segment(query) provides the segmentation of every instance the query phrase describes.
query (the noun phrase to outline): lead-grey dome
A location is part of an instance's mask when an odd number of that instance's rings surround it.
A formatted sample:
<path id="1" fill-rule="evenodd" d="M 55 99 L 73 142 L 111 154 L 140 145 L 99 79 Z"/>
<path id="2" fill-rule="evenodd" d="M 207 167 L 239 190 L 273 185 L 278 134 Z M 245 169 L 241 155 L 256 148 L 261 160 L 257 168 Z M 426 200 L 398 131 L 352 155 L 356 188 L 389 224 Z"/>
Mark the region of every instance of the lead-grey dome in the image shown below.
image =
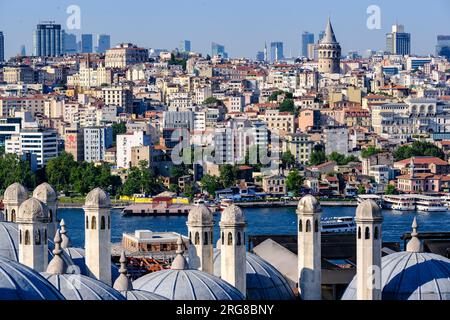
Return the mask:
<path id="1" fill-rule="evenodd" d="M 17 217 L 17 223 L 31 223 L 36 222 L 49 223 L 49 212 L 48 208 L 44 203 L 39 200 L 35 198 L 29 198 L 20 205 L 19 210 Z"/>
<path id="2" fill-rule="evenodd" d="M 28 198 L 28 192 L 24 186 L 17 182 L 12 184 L 5 189 L 4 196 L 4 200 L 2 200 L 6 203 L 8 202 L 15 203 L 20 203 L 24 201 Z"/>
<path id="3" fill-rule="evenodd" d="M 413 252 L 398 252 L 382 257 L 382 300 L 450 300 L 450 260 L 442 256 L 433 253 Z M 344 300 L 356 300 L 356 275 L 341 298 Z"/>
<path id="4" fill-rule="evenodd" d="M 110 198 L 109 196 L 105 191 L 100 188 L 96 188 L 94 189 L 88 193 L 85 199 L 85 207 L 90 208 L 88 207 L 95 208 L 110 208 L 111 206 Z"/>
<path id="5" fill-rule="evenodd" d="M 357 206 L 355 216 L 355 220 L 358 221 L 364 222 L 365 221 L 370 221 L 381 222 L 383 219 L 382 213 L 381 209 L 376 202 L 370 199 L 366 199 Z"/>
<path id="6" fill-rule="evenodd" d="M 53 187 L 49 184 L 45 182 L 37 186 L 33 192 L 33 197 L 45 203 L 52 203 L 57 201 L 57 194 Z"/>
<path id="7" fill-rule="evenodd" d="M 47 279 L 65 298 L 67 300 L 125 300 L 125 298 L 122 294 L 111 287 L 100 281 L 80 274 L 57 274 L 41 273 L 43 277 Z"/>
<path id="8" fill-rule="evenodd" d="M 244 300 L 243 295 L 234 287 L 217 277 L 198 270 L 181 270 L 169 269 L 148 274 L 133 281 L 133 289 L 142 290 L 155 293 L 171 300 Z"/>
<path id="9" fill-rule="evenodd" d="M 38 273 L 30 268 L 15 261 L 1 257 L 0 258 L 0 300 L 64 300 L 64 297 L 56 290 L 57 289 Z"/>
<path id="10" fill-rule="evenodd" d="M 199 225 L 209 225 L 213 224 L 213 215 L 209 208 L 203 204 L 199 204 L 201 205 L 197 205 L 192 209 L 191 209 L 188 215 L 187 224 L 192 226 Z"/>
<path id="11" fill-rule="evenodd" d="M 298 204 L 297 209 L 297 213 L 308 213 L 312 214 L 321 211 L 321 207 L 319 202 L 314 196 L 310 195 L 305 195 L 305 196 L 301 198 Z"/>
<path id="12" fill-rule="evenodd" d="M 241 224 L 246 223 L 245 218 L 245 216 L 241 208 L 234 204 L 231 204 L 231 205 L 225 208 L 222 213 L 220 223 L 223 224 L 237 224 L 235 223 Z"/>
<path id="13" fill-rule="evenodd" d="M 120 293 L 127 299 L 125 300 L 168 300 L 168 299 L 162 296 L 147 291 L 139 290 L 130 290 L 128 291 L 124 291 Z"/>
<path id="14" fill-rule="evenodd" d="M 293 292 L 285 278 L 269 263 L 257 255 L 247 252 L 246 257 L 246 284 L 247 290 L 246 295 L 246 299 L 251 300 L 291 300 L 295 299 Z M 213 259 L 214 263 L 214 274 L 219 277 L 221 273 L 221 250 L 215 250 Z"/>

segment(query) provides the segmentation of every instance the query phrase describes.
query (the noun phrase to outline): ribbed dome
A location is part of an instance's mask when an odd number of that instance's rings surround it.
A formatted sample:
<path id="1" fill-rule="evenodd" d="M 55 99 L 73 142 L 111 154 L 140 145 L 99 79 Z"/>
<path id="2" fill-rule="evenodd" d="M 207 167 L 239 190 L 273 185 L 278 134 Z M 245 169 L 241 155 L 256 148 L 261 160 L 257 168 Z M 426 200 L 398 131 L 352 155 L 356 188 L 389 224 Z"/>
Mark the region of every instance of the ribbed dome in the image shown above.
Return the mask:
<path id="1" fill-rule="evenodd" d="M 221 218 L 220 223 L 223 224 L 228 224 L 245 223 L 245 217 L 243 212 L 237 205 L 233 204 L 225 208 L 221 215 Z"/>
<path id="2" fill-rule="evenodd" d="M 41 222 L 45 223 L 49 222 L 49 214 L 48 207 L 44 203 L 39 200 L 35 198 L 30 198 L 25 201 L 20 205 L 17 220 L 18 223 L 26 223 Z"/>
<path id="3" fill-rule="evenodd" d="M 125 300 L 125 298 L 122 294 L 111 287 L 100 281 L 80 274 L 54 274 L 42 273 L 42 276 L 48 280 L 65 298 L 67 300 Z"/>
<path id="4" fill-rule="evenodd" d="M 383 218 L 381 209 L 376 202 L 370 199 L 367 199 L 360 203 L 357 207 L 355 216 L 355 220 L 364 221 L 368 220 L 369 221 L 382 221 Z"/>
<path id="5" fill-rule="evenodd" d="M 85 202 L 85 207 L 98 208 L 108 208 L 112 205 L 111 204 L 109 196 L 105 191 L 100 188 L 96 188 L 91 191 L 90 191 L 86 197 Z"/>
<path id="6" fill-rule="evenodd" d="M 157 294 L 141 290 L 132 290 L 128 291 L 121 292 L 121 293 L 126 299 L 127 300 L 168 300 L 168 299 L 162 296 L 158 295 Z"/>
<path id="7" fill-rule="evenodd" d="M 17 224 L 8 222 L 0 222 L 0 256 L 14 261 L 18 261 L 18 243 L 19 239 L 18 232 L 18 228 Z"/>
<path id="8" fill-rule="evenodd" d="M 37 186 L 33 192 L 33 197 L 45 203 L 51 203 L 57 201 L 57 194 L 53 187 L 49 184 L 45 182 Z"/>
<path id="9" fill-rule="evenodd" d="M 321 207 L 319 202 L 314 196 L 310 195 L 305 195 L 307 196 L 302 197 L 299 202 L 297 208 L 297 212 L 298 214 L 303 213 L 308 213 L 312 214 L 321 211 Z"/>
<path id="10" fill-rule="evenodd" d="M 269 263 L 257 255 L 247 252 L 246 257 L 246 284 L 247 290 L 246 295 L 246 299 L 251 300 L 291 300 L 295 299 L 293 292 L 285 278 Z M 215 250 L 213 259 L 214 263 L 214 274 L 220 278 L 221 273 L 221 254 L 220 250 Z"/>
<path id="11" fill-rule="evenodd" d="M 450 260 L 442 256 L 436 254 L 419 252 L 398 252 L 382 257 L 382 300 L 450 300 Z M 344 300 L 356 300 L 356 275 L 341 298 Z"/>
<path id="12" fill-rule="evenodd" d="M 192 226 L 197 225 L 209 225 L 213 224 L 213 215 L 211 211 L 203 204 L 200 204 L 191 209 L 188 216 L 187 224 Z"/>
<path id="13" fill-rule="evenodd" d="M 30 268 L 17 262 L 1 257 L 0 258 L 0 300 L 64 300 L 64 297 L 44 278 L 41 275 Z"/>
<path id="14" fill-rule="evenodd" d="M 4 202 L 7 203 L 7 202 L 20 203 L 24 201 L 28 198 L 28 192 L 25 187 L 21 185 L 22 184 L 16 182 L 7 187 L 4 193 Z"/>
<path id="15" fill-rule="evenodd" d="M 171 300 L 243 300 L 244 298 L 240 292 L 234 287 L 219 278 L 198 270 L 177 270 L 172 269 L 168 270 L 163 270 L 148 274 L 138 279 L 133 282 L 133 288 L 150 292 L 155 293 Z"/>

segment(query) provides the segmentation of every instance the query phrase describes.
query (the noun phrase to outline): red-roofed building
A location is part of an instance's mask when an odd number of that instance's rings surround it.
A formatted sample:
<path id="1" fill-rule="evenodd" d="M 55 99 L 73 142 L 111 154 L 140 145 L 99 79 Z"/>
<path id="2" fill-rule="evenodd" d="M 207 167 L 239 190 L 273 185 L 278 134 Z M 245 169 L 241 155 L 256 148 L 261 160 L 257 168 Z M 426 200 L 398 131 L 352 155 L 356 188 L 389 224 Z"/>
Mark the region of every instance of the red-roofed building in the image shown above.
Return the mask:
<path id="1" fill-rule="evenodd" d="M 414 171 L 416 172 L 438 174 L 446 174 L 450 173 L 450 167 L 449 163 L 441 159 L 436 157 L 426 156 L 418 156 L 414 157 L 395 162 L 393 168 L 401 170 L 402 174 L 409 173 L 410 169 L 411 161 L 413 162 L 414 166 Z"/>

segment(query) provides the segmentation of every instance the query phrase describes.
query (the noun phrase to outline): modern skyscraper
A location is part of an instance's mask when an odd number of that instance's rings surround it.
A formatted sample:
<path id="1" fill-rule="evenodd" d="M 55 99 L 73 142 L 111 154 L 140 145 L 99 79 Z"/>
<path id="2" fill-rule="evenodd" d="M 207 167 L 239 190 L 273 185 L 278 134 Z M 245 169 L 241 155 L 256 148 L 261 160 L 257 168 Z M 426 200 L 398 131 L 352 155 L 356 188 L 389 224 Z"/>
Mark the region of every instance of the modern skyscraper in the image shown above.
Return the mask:
<path id="1" fill-rule="evenodd" d="M 410 34 L 404 32 L 404 26 L 396 24 L 392 26 L 392 32 L 386 34 L 386 52 L 391 54 L 400 55 L 410 55 Z"/>
<path id="2" fill-rule="evenodd" d="M 106 49 L 107 50 L 111 48 L 110 43 L 110 35 L 103 34 L 99 34 L 101 35 L 98 35 L 97 40 L 96 52 L 99 53 L 106 53 Z"/>
<path id="3" fill-rule="evenodd" d="M 450 59 L 450 35 L 438 35 L 437 38 L 436 55 L 446 57 L 449 61 Z"/>
<path id="4" fill-rule="evenodd" d="M 271 52 L 271 63 L 282 60 L 284 58 L 283 49 L 283 42 L 272 42 L 270 46 Z"/>
<path id="5" fill-rule="evenodd" d="M 78 48 L 77 39 L 75 34 L 65 34 L 65 53 L 68 54 L 75 54 L 78 52 Z"/>
<path id="6" fill-rule="evenodd" d="M 212 56 L 220 56 L 224 58 L 228 58 L 228 55 L 225 51 L 225 46 L 214 42 L 212 42 L 211 49 Z"/>
<path id="7" fill-rule="evenodd" d="M 321 41 L 325 34 L 325 31 L 321 31 L 319 32 L 318 43 Z"/>
<path id="8" fill-rule="evenodd" d="M 302 34 L 302 49 L 301 53 L 303 57 L 308 57 L 308 44 L 313 44 L 314 42 L 314 34 L 306 31 L 305 30 Z"/>
<path id="9" fill-rule="evenodd" d="M 26 49 L 25 45 L 21 45 L 20 54 L 22 56 L 26 56 Z"/>
<path id="10" fill-rule="evenodd" d="M 190 52 L 191 50 L 191 41 L 189 40 L 184 40 L 180 41 L 179 51 L 182 52 Z"/>
<path id="11" fill-rule="evenodd" d="M 4 36 L 2 31 L 0 31 L 0 62 L 3 62 L 4 60 Z"/>
<path id="12" fill-rule="evenodd" d="M 81 37 L 81 52 L 84 53 L 92 53 L 93 51 L 93 38 L 92 34 L 82 34 Z"/>
<path id="13" fill-rule="evenodd" d="M 60 24 L 56 24 L 53 22 L 44 22 L 37 25 L 37 29 L 34 33 L 34 37 L 33 41 L 34 45 L 34 56 L 59 56 L 64 54 L 64 30 L 62 29 Z"/>
<path id="14" fill-rule="evenodd" d="M 324 73 L 340 73 L 340 65 L 341 49 L 340 45 L 337 41 L 332 27 L 330 19 L 328 19 L 326 30 L 324 35 L 320 41 L 318 46 L 319 72 Z"/>
<path id="15" fill-rule="evenodd" d="M 264 52 L 262 51 L 258 51 L 256 54 L 256 61 L 261 62 L 265 61 L 264 60 Z"/>

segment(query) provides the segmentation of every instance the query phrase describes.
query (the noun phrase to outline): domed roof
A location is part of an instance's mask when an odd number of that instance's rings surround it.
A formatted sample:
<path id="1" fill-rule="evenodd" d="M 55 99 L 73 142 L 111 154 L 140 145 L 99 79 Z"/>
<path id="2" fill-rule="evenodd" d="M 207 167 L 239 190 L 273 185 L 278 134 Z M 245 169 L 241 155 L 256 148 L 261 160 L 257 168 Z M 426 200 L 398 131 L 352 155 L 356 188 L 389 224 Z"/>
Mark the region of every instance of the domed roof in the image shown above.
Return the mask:
<path id="1" fill-rule="evenodd" d="M 151 273 L 137 279 L 133 283 L 133 288 L 150 292 L 160 295 L 171 300 L 243 300 L 244 298 L 240 292 L 234 287 L 217 277 L 198 270 L 181 270 L 169 269 Z"/>
<path id="2" fill-rule="evenodd" d="M 360 203 L 357 207 L 355 216 L 355 220 L 359 220 L 364 221 L 364 220 L 375 221 L 379 222 L 383 220 L 382 212 L 380 207 L 378 206 L 376 202 L 370 199 L 367 199 Z"/>
<path id="3" fill-rule="evenodd" d="M 382 300 L 450 300 L 450 260 L 442 256 L 436 254 L 419 252 L 398 252 L 382 257 Z M 342 298 L 344 300 L 356 300 L 356 275 L 346 290 Z"/>
<path id="4" fill-rule="evenodd" d="M 161 296 L 154 293 L 149 292 L 141 290 L 130 290 L 132 291 L 127 291 L 121 292 L 124 297 L 128 300 L 169 300 L 166 298 Z"/>
<path id="5" fill-rule="evenodd" d="M 247 252 L 246 255 L 246 284 L 247 290 L 246 295 L 246 299 L 251 300 L 291 300 L 295 299 L 293 292 L 285 278 L 281 275 L 277 269 L 260 257 L 254 254 Z M 215 250 L 213 259 L 214 263 L 214 274 L 220 278 L 221 273 L 221 254 L 220 250 Z"/>
<path id="6" fill-rule="evenodd" d="M 100 208 L 107 208 L 111 207 L 111 204 L 109 196 L 105 191 L 100 188 L 96 188 L 91 191 L 88 194 L 85 199 L 85 207 Z"/>
<path id="7" fill-rule="evenodd" d="M 314 196 L 310 195 L 305 195 L 305 196 L 301 198 L 298 204 L 297 208 L 297 212 L 298 214 L 302 213 L 311 214 L 316 213 L 321 211 L 321 207 L 319 202 Z"/>
<path id="8" fill-rule="evenodd" d="M 122 294 L 111 287 L 100 281 L 80 274 L 56 274 L 42 273 L 43 277 L 45 278 L 64 296 L 66 300 L 125 300 L 125 298 Z"/>
<path id="9" fill-rule="evenodd" d="M 189 225 L 209 225 L 213 224 L 213 215 L 209 208 L 203 204 L 199 204 L 201 205 L 197 205 L 192 209 L 191 209 L 188 216 L 187 223 Z"/>
<path id="10" fill-rule="evenodd" d="M 53 187 L 49 184 L 45 182 L 37 186 L 33 192 L 33 197 L 45 203 L 51 203 L 57 201 L 57 194 Z"/>
<path id="11" fill-rule="evenodd" d="M 64 300 L 64 297 L 57 291 L 55 287 L 39 274 L 30 268 L 15 261 L 0 257 L 0 300 Z"/>
<path id="12" fill-rule="evenodd" d="M 7 202 L 20 203 L 24 201 L 28 198 L 28 192 L 24 186 L 19 183 L 16 182 L 7 187 L 4 193 L 4 202 L 7 203 Z"/>
<path id="13" fill-rule="evenodd" d="M 221 215 L 221 218 L 220 223 L 223 224 L 234 224 L 238 223 L 239 224 L 246 223 L 244 214 L 242 210 L 236 205 L 235 204 L 231 204 L 231 205 L 225 208 Z"/>
<path id="14" fill-rule="evenodd" d="M 18 226 L 16 223 L 6 222 L 0 222 L 0 256 L 14 261 L 18 261 L 18 243 L 19 239 L 18 230 Z"/>
<path id="15" fill-rule="evenodd" d="M 48 207 L 44 203 L 39 200 L 35 198 L 29 198 L 20 205 L 17 220 L 18 223 L 25 222 L 23 223 L 41 222 L 45 223 L 49 221 L 49 214 Z"/>

